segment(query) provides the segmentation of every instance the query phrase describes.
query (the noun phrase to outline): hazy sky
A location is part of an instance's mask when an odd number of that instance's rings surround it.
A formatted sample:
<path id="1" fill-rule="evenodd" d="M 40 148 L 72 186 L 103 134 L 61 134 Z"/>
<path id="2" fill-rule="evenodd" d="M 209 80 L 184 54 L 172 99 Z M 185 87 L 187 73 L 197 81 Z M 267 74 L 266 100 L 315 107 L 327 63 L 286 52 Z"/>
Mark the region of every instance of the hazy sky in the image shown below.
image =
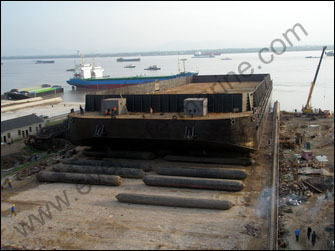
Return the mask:
<path id="1" fill-rule="evenodd" d="M 334 2 L 204 2 L 100 2 L 96 1 L 92 2 L 79 1 L 73 2 L 28 2 L 24 1 L 18 2 L 1 1 L 1 56 L 30 55 L 75 54 L 78 49 L 85 53 L 108 53 L 165 50 L 268 47 L 275 38 L 283 38 L 282 34 L 297 23 L 301 24 L 307 32 L 307 37 L 298 29 L 300 41 L 292 39 L 293 45 L 334 45 Z"/>

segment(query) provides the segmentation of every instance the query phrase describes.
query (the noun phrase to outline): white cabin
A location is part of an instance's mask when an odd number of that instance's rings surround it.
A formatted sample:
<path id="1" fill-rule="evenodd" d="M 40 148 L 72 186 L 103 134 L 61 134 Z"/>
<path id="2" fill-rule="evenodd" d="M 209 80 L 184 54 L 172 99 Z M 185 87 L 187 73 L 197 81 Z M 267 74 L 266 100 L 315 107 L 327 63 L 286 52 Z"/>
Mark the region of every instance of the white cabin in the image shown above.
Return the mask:
<path id="1" fill-rule="evenodd" d="M 81 68 L 81 74 L 82 78 L 86 79 L 91 78 L 91 74 L 92 68 L 91 64 L 84 64 Z"/>
<path id="2" fill-rule="evenodd" d="M 100 66 L 97 66 L 93 67 L 93 68 L 91 72 L 92 72 L 92 78 L 101 78 L 103 77 L 103 73 L 104 69 Z"/>
<path id="3" fill-rule="evenodd" d="M 80 65 L 76 65 L 75 63 L 75 72 L 74 76 L 83 79 L 97 78 L 101 78 L 105 77 L 103 75 L 104 69 L 100 66 L 95 66 L 94 59 L 93 60 L 93 65 L 89 64 L 84 64 L 84 58 L 82 54 L 81 56 L 82 60 Z"/>

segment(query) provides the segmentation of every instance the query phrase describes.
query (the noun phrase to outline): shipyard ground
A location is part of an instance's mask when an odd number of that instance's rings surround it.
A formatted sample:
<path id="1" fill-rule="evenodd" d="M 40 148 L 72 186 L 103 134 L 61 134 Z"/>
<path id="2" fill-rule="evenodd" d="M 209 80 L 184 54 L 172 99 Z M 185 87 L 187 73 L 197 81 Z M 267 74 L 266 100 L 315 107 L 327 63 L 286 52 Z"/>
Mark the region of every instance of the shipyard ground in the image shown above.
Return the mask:
<path id="1" fill-rule="evenodd" d="M 286 249 L 297 250 L 334 250 L 334 193 L 333 186 L 329 183 L 329 188 L 328 199 L 325 199 L 325 191 L 320 193 L 309 187 L 301 189 L 297 187 L 304 180 L 311 177 L 318 178 L 326 178 L 334 183 L 334 118 L 323 118 L 317 117 L 314 119 L 303 117 L 295 117 L 295 114 L 289 113 L 281 113 L 280 137 L 281 143 L 291 142 L 286 147 L 282 144 L 280 150 L 280 182 L 282 195 L 280 197 L 279 221 L 282 232 L 279 236 L 280 243 L 286 243 Z M 299 145 L 295 143 L 295 133 L 305 134 L 305 142 L 310 142 L 313 159 L 319 155 L 326 155 L 328 159 L 323 168 L 317 169 L 319 163 L 314 161 L 316 168 L 309 169 L 309 172 L 316 171 L 320 171 L 322 175 L 312 174 L 304 175 L 296 173 L 301 167 L 296 168 L 297 158 L 294 154 L 301 154 L 304 144 Z M 291 205 L 287 206 L 286 202 L 288 197 L 292 195 L 302 195 L 303 192 L 308 195 L 307 199 L 299 205 Z M 309 223 L 312 229 L 317 235 L 315 247 L 307 237 L 307 229 Z M 299 240 L 297 243 L 294 232 L 297 226 L 301 230 Z M 289 192 L 286 196 L 282 188 L 289 188 Z M 280 244 L 279 248 L 284 249 Z"/>
<path id="2" fill-rule="evenodd" d="M 133 179 L 123 179 L 123 183 L 120 187 L 93 186 L 77 187 L 72 184 L 61 184 L 39 183 L 33 175 L 19 181 L 15 180 L 13 184 L 13 191 L 1 190 L 1 227 L 2 249 L 6 246 L 19 247 L 26 249 L 54 248 L 59 249 L 218 249 L 246 249 L 261 250 L 268 249 L 269 215 L 270 205 L 272 162 L 272 121 L 270 116 L 266 126 L 261 149 L 258 153 L 253 156 L 256 161 L 255 166 L 243 167 L 249 173 L 245 182 L 246 186 L 241 192 L 228 192 L 205 190 L 167 188 L 146 186 L 141 180 Z M 314 193 L 308 200 L 298 206 L 291 206 L 293 213 L 285 213 L 284 228 L 288 231 L 283 237 L 288 244 L 287 249 L 328 249 L 327 242 L 331 236 L 323 229 L 327 225 L 334 222 L 334 200 L 331 194 L 328 201 L 324 199 L 324 194 Z M 198 198 L 227 199 L 235 204 L 232 208 L 225 211 L 202 209 L 177 208 L 119 203 L 114 197 L 121 192 L 127 192 L 183 196 Z M 307 119 L 290 117 L 290 120 L 285 122 L 287 131 L 292 131 L 289 125 L 293 122 L 294 128 L 299 128 L 303 124 L 319 124 L 320 128 L 312 127 L 304 128 L 306 134 L 317 135 L 311 142 L 313 150 L 313 142 L 317 145 L 323 145 L 325 140 L 322 135 L 327 132 L 322 128 L 323 123 L 332 125 L 334 120 L 326 119 L 311 121 Z M 50 205 L 51 218 L 44 216 L 43 225 L 33 218 L 34 229 L 26 228 L 26 237 L 15 228 L 22 229 L 19 224 L 22 220 L 29 224 L 29 215 L 39 216 L 39 209 L 46 211 L 46 204 Z M 333 174 L 334 160 L 334 145 L 331 144 L 323 148 L 315 150 L 315 154 L 322 153 L 328 157 L 327 170 Z M 314 247 L 307 241 L 306 232 L 307 224 L 311 224 L 318 236 Z M 56 196 L 65 200 L 64 192 L 68 199 L 68 206 L 61 202 L 62 209 L 58 210 L 51 206 L 49 201 L 57 205 Z M 10 203 L 16 203 L 17 213 L 16 217 L 10 217 Z M 295 241 L 294 230 L 297 226 L 302 228 L 299 242 Z M 282 158 L 287 159 L 299 151 L 290 151 L 286 149 Z M 159 159 L 154 161 L 157 166 L 164 161 Z"/>
<path id="3" fill-rule="evenodd" d="M 267 249 L 268 243 L 268 236 L 270 196 L 269 190 L 272 164 L 272 147 L 269 143 L 272 129 L 272 120 L 269 119 L 265 132 L 262 148 L 257 155 L 253 156 L 256 161 L 256 165 L 243 168 L 248 172 L 248 178 L 244 181 L 246 186 L 241 192 L 228 192 L 208 190 L 167 188 L 146 186 L 142 180 L 132 179 L 123 179 L 123 183 L 120 187 L 97 186 L 91 186 L 91 190 L 86 194 L 88 186 L 81 189 L 72 184 L 61 184 L 39 183 L 33 175 L 20 181 L 15 181 L 13 191 L 2 190 L 1 205 L 1 229 L 2 245 L 20 247 L 31 249 L 43 248 L 70 249 Z M 119 203 L 114 196 L 121 192 L 132 192 L 165 195 L 186 196 L 192 198 L 199 198 L 222 199 L 231 201 L 235 205 L 230 209 L 225 211 L 204 209 L 195 209 L 140 205 Z M 51 218 L 45 217 L 44 225 L 33 219 L 34 230 L 26 228 L 26 236 L 18 231 L 15 226 L 22 231 L 21 221 L 25 221 L 29 224 L 29 215 L 39 216 L 39 209 L 46 209 L 47 202 L 52 202 L 57 205 L 56 197 L 65 199 L 64 192 L 68 199 L 68 207 L 60 201 L 62 209 L 58 210 L 50 206 Z M 17 214 L 14 218 L 10 216 L 10 209 L 11 203 L 16 203 Z M 156 166 L 165 161 L 159 159 L 154 161 Z M 186 163 L 177 165 L 191 165 Z M 197 167 L 205 164 L 196 164 Z"/>

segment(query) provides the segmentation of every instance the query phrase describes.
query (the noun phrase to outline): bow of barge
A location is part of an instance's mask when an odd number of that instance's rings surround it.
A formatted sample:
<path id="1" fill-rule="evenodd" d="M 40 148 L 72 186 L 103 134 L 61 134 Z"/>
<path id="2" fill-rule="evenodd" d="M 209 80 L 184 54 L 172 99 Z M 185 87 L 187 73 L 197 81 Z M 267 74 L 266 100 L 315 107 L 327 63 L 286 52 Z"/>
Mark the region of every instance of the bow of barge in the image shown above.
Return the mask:
<path id="1" fill-rule="evenodd" d="M 164 148 L 181 149 L 234 149 L 240 151 L 254 151 L 259 149 L 265 123 L 271 104 L 272 82 L 269 74 L 255 74 L 250 76 L 242 75 L 203 75 L 194 76 L 191 82 L 168 90 L 149 94 L 127 94 L 123 95 L 103 94 L 86 94 L 85 113 L 69 113 L 69 133 L 71 142 L 76 145 L 99 146 L 107 146 L 113 149 L 160 149 Z M 117 115 L 112 111 L 117 106 Z M 107 105 L 113 103 L 112 107 Z"/>

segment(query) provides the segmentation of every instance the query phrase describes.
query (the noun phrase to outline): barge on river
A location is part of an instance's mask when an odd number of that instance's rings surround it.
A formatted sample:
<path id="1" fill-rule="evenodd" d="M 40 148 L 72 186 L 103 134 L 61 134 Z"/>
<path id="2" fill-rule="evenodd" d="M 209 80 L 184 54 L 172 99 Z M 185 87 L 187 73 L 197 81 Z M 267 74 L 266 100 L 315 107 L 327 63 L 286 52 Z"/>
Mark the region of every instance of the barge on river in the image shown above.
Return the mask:
<path id="1" fill-rule="evenodd" d="M 20 89 L 12 89 L 8 92 L 4 92 L 4 97 L 9 100 L 18 100 L 31 98 L 49 96 L 47 95 L 52 95 L 60 93 L 63 93 L 64 91 L 63 87 L 58 85 L 54 85 L 52 86 L 48 84 L 44 84 L 40 86 Z"/>
<path id="2" fill-rule="evenodd" d="M 226 149 L 251 152 L 259 149 L 265 125 L 271 104 L 272 82 L 269 74 L 255 74 L 251 75 L 197 75 L 193 76 L 191 83 L 178 86 L 168 90 L 147 94 L 126 94 L 122 95 L 108 94 L 86 94 L 85 113 L 69 113 L 69 130 L 70 140 L 76 145 L 99 146 L 108 146 L 115 149 L 155 149 L 170 148 L 183 150 L 188 149 Z M 113 112 L 115 106 L 117 110 L 116 114 Z"/>

